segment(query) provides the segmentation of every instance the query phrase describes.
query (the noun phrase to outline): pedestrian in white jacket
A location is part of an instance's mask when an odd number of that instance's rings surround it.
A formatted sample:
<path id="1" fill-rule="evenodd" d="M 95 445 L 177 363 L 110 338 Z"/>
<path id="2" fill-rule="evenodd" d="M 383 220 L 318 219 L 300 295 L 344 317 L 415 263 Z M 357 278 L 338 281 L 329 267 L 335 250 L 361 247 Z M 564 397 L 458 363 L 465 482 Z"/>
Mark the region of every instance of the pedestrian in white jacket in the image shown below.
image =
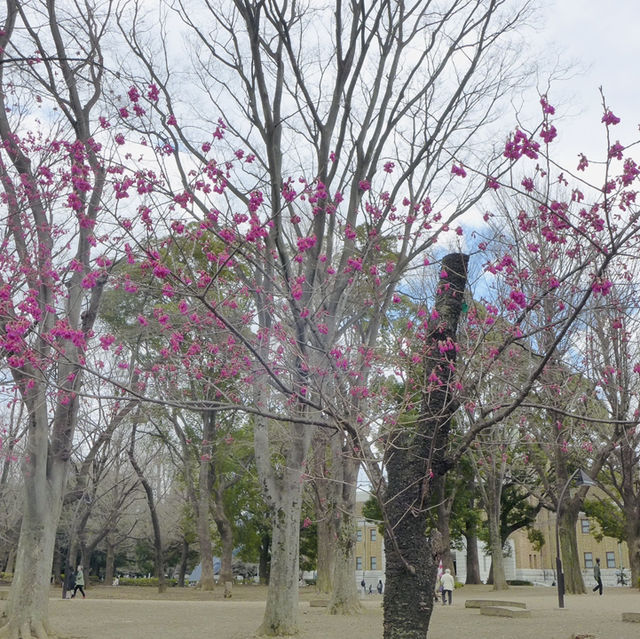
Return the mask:
<path id="1" fill-rule="evenodd" d="M 442 604 L 446 605 L 447 598 L 449 605 L 452 605 L 452 593 L 455 587 L 455 582 L 454 578 L 451 574 L 451 570 L 447 568 L 441 578 L 442 590 Z"/>

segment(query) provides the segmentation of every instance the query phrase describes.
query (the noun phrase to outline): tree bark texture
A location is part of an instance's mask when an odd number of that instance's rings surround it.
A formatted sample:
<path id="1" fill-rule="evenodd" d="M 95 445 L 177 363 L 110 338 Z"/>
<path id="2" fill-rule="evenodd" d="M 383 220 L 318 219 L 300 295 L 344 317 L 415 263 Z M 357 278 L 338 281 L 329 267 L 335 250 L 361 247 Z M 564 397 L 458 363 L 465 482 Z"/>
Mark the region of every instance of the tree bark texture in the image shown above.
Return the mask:
<path id="1" fill-rule="evenodd" d="M 435 476 L 443 476 L 448 469 L 445 455 L 450 426 L 450 419 L 456 408 L 452 390 L 454 379 L 456 349 L 448 347 L 455 344 L 458 322 L 462 309 L 463 295 L 467 279 L 468 256 L 457 253 L 444 256 L 442 263 L 442 275 L 436 296 L 435 311 L 429 323 L 423 360 L 423 383 L 420 415 L 415 423 L 398 429 L 389 435 L 386 455 L 388 483 L 384 501 L 387 521 L 385 530 L 386 568 L 386 587 L 384 601 L 384 639 L 425 639 L 433 607 L 433 597 L 437 568 L 437 559 L 425 534 L 427 509 Z M 441 383 L 429 382 L 435 373 Z"/>
<path id="2" fill-rule="evenodd" d="M 155 569 L 158 580 L 158 592 L 163 593 L 166 589 L 166 584 L 164 559 L 161 530 L 152 487 L 135 458 L 134 452 L 136 429 L 134 425 L 131 441 L 131 444 L 128 450 L 129 459 L 145 491 L 153 529 L 154 537 L 155 565 Z"/>
<path id="3" fill-rule="evenodd" d="M 258 633 L 270 636 L 286 636 L 298 634 L 299 529 L 302 497 L 300 477 L 289 477 L 289 482 L 284 482 L 279 504 L 274 513 L 273 520 L 271 552 L 271 568 L 264 619 Z M 290 476 L 292 472 L 284 471 Z"/>
<path id="4" fill-rule="evenodd" d="M 465 584 L 472 585 L 482 584 L 480 573 L 478 549 L 478 539 L 475 531 L 469 534 L 465 534 L 466 548 L 466 577 Z"/>
<path id="5" fill-rule="evenodd" d="M 334 614 L 349 614 L 360 611 L 361 607 L 354 575 L 355 567 L 355 551 L 357 530 L 355 513 L 357 477 L 360 464 L 353 455 L 345 455 L 342 463 L 335 466 L 340 469 L 342 477 L 336 484 L 340 489 L 338 506 L 335 516 L 335 526 L 337 534 L 334 544 L 335 554 L 332 595 L 329 605 L 329 613 Z"/>
<path id="6" fill-rule="evenodd" d="M 561 510 L 559 516 L 559 534 L 565 584 L 565 591 L 570 594 L 584 594 L 586 591 L 582 575 L 581 568 L 580 557 L 578 552 L 576 527 L 579 513 L 579 505 L 567 504 Z"/>

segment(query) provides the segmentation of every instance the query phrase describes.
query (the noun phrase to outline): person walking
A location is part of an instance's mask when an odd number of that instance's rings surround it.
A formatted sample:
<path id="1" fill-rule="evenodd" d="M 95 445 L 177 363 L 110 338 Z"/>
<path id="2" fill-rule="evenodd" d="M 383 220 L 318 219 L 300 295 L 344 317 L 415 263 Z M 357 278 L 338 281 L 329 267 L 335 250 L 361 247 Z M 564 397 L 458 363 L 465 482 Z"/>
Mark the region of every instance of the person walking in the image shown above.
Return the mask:
<path id="1" fill-rule="evenodd" d="M 600 562 L 600 558 L 596 558 L 596 564 L 594 565 L 594 569 L 593 574 L 596 581 L 596 585 L 594 586 L 593 591 L 599 590 L 599 595 L 603 595 L 603 586 L 601 576 Z"/>
<path id="2" fill-rule="evenodd" d="M 84 583 L 83 566 L 78 564 L 78 568 L 75 577 L 75 584 L 73 592 L 70 598 L 74 598 L 79 589 L 84 599 L 85 597 L 84 587 L 85 581 Z"/>
<path id="3" fill-rule="evenodd" d="M 451 574 L 451 570 L 447 568 L 441 578 L 442 592 L 442 605 L 446 605 L 446 599 L 448 599 L 449 605 L 452 605 L 452 593 L 455 587 L 455 582 L 454 578 Z"/>
<path id="4" fill-rule="evenodd" d="M 382 594 L 383 590 L 383 584 L 382 580 L 379 580 L 377 586 L 377 590 L 378 594 Z"/>

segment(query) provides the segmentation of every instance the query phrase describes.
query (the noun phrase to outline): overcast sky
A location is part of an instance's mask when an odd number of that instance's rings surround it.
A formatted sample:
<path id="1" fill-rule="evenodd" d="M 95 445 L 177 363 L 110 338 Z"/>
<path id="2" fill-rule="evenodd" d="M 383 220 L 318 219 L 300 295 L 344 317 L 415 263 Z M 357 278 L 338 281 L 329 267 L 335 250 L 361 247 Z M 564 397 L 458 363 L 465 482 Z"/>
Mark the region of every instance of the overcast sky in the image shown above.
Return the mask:
<path id="1" fill-rule="evenodd" d="M 598 124 L 602 116 L 601 101 L 598 88 L 602 86 L 608 104 L 612 111 L 623 120 L 616 133 L 628 143 L 631 136 L 639 137 L 638 126 L 640 120 L 640 0 L 544 0 L 545 7 L 541 12 L 544 22 L 540 37 L 542 50 L 550 55 L 557 54 L 562 62 L 575 61 L 581 68 L 577 67 L 573 76 L 557 85 L 557 96 L 564 98 L 560 113 L 571 112 L 572 118 L 558 127 L 561 132 L 560 142 L 563 146 L 588 145 L 587 151 L 598 148 L 603 139 Z M 556 91 L 552 90 L 550 98 L 553 103 Z"/>

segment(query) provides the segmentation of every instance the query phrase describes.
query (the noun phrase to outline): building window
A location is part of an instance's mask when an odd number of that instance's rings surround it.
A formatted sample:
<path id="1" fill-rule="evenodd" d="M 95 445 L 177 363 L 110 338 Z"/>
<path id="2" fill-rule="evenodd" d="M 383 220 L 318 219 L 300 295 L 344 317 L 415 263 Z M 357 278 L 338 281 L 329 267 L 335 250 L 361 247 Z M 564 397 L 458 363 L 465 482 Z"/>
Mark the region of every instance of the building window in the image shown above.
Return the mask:
<path id="1" fill-rule="evenodd" d="M 612 552 L 606 552 L 606 560 L 607 568 L 615 568 L 615 553 L 611 551 Z"/>
<path id="2" fill-rule="evenodd" d="M 585 568 L 590 569 L 588 568 L 593 568 L 593 556 L 591 552 L 585 552 L 584 555 L 584 562 Z"/>
<path id="3" fill-rule="evenodd" d="M 363 533 L 362 529 L 359 528 L 357 531 L 357 541 L 360 542 L 363 540 Z"/>
<path id="4" fill-rule="evenodd" d="M 589 534 L 590 532 L 590 523 L 589 519 L 581 519 L 581 529 L 583 534 Z"/>
<path id="5" fill-rule="evenodd" d="M 373 570 L 377 570 L 377 558 L 374 556 L 373 555 L 370 559 L 370 569 Z"/>
<path id="6" fill-rule="evenodd" d="M 360 556 L 356 557 L 356 570 L 360 571 L 361 569 L 362 571 L 362 557 L 358 557 Z"/>
<path id="7" fill-rule="evenodd" d="M 377 532 L 375 528 L 374 528 L 370 530 L 370 539 L 372 542 L 377 540 Z"/>

